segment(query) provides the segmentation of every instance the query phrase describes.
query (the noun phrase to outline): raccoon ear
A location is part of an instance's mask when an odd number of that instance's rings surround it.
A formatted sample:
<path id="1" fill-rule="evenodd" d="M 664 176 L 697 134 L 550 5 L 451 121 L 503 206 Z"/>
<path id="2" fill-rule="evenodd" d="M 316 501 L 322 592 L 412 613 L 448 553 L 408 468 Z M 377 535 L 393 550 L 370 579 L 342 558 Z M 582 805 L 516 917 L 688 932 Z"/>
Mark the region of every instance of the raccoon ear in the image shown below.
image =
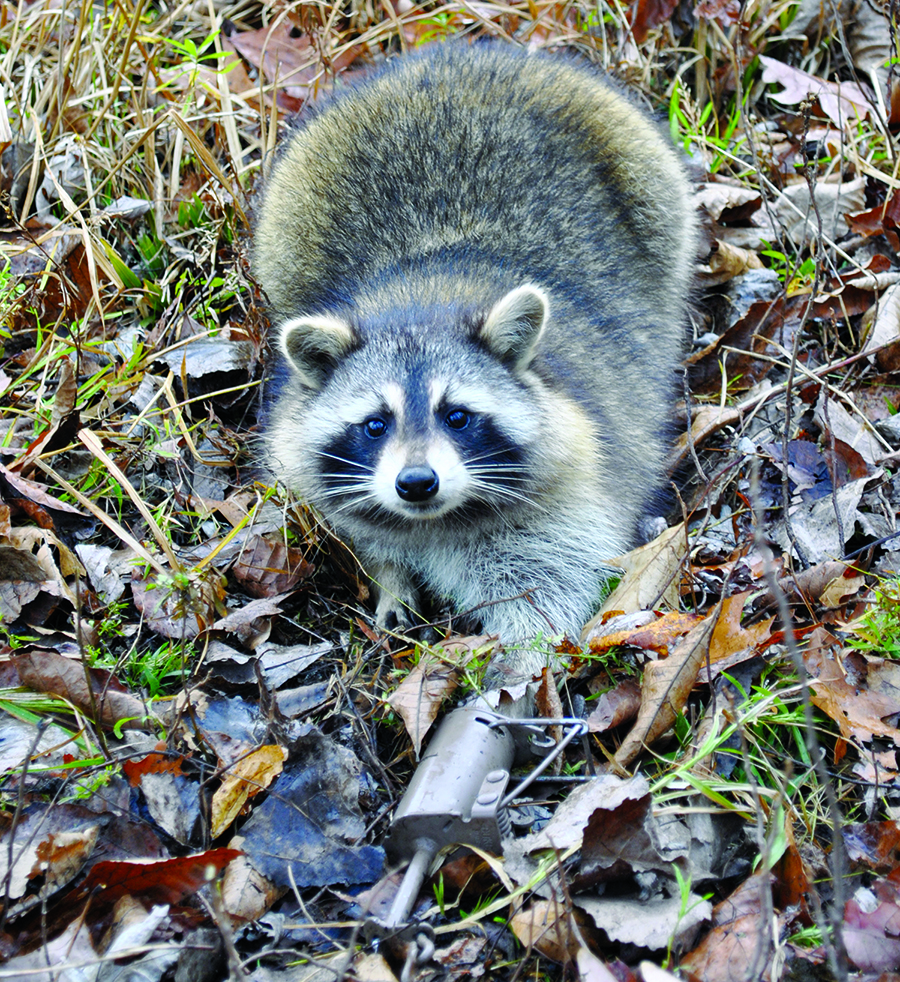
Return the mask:
<path id="1" fill-rule="evenodd" d="M 489 313 L 481 330 L 481 337 L 493 354 L 503 362 L 511 363 L 516 369 L 525 369 L 533 358 L 535 346 L 541 334 L 549 312 L 549 299 L 543 290 L 532 284 L 526 284 L 512 290 L 496 303 Z"/>
<path id="2" fill-rule="evenodd" d="M 344 321 L 327 315 L 312 315 L 293 319 L 283 324 L 280 329 L 280 344 L 282 352 L 306 385 L 314 389 L 321 388 L 327 376 L 357 340 L 352 327 Z"/>

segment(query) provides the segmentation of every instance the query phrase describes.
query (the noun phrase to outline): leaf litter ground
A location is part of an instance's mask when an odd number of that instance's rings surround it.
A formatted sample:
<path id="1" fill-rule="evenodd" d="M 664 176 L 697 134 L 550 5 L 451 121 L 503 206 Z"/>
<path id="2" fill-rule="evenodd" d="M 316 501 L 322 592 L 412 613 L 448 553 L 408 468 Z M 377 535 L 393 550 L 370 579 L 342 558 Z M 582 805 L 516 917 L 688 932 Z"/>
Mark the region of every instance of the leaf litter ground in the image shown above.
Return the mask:
<path id="1" fill-rule="evenodd" d="M 509 978 L 661 979 L 896 978 L 900 957 L 900 833 L 897 790 L 900 705 L 900 604 L 897 515 L 900 192 L 896 177 L 897 90 L 887 75 L 894 25 L 879 8 L 810 3 L 578 4 L 279 5 L 75 6 L 38 0 L 0 7 L 3 270 L 0 276 L 0 625 L 3 913 L 0 917 L 0 978 L 298 979 Z M 461 32 L 581 51 L 614 73 L 664 116 L 693 169 L 706 234 L 672 470 L 675 506 L 645 545 L 619 560 L 623 577 L 581 639 L 544 645 L 550 665 L 526 695 L 510 683 L 500 710 L 583 717 L 587 731 L 512 809 L 502 857 L 477 849 L 439 856 L 413 906 L 422 937 L 372 940 L 363 922 L 389 911 L 400 873 L 383 848 L 386 828 L 439 719 L 458 701 L 504 681 L 491 639 L 450 637 L 436 647 L 378 635 L 370 625 L 365 580 L 351 553 L 299 505 L 268 485 L 255 462 L 269 353 L 264 299 L 247 263 L 255 184 L 287 118 L 347 70 Z"/>

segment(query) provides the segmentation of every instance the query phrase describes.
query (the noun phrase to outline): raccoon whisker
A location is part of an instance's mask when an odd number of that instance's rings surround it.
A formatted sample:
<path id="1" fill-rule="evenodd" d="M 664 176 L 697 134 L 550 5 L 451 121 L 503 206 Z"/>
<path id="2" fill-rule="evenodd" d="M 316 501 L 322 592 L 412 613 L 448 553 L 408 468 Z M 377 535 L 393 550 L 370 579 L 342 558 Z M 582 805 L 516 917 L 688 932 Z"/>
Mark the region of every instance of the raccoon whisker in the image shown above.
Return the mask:
<path id="1" fill-rule="evenodd" d="M 469 472 L 470 476 L 478 480 L 484 480 L 489 482 L 494 480 L 504 484 L 516 483 L 517 484 L 526 484 L 530 483 L 530 478 L 521 475 L 521 471 L 518 469 L 505 473 L 503 471 L 487 468 L 478 468 Z"/>
<path id="2" fill-rule="evenodd" d="M 483 501 L 487 501 L 493 499 L 502 498 L 507 501 L 519 501 L 529 505 L 533 503 L 531 498 L 512 488 L 505 488 L 499 485 L 491 484 L 485 484 L 478 482 L 473 489 L 479 498 Z"/>
<path id="3" fill-rule="evenodd" d="M 372 488 L 372 482 L 368 475 L 345 474 L 338 472 L 325 472 L 320 475 L 327 485 L 331 488 L 339 487 L 348 488 Z"/>
<path id="4" fill-rule="evenodd" d="M 329 510 L 334 513 L 340 512 L 359 507 L 368 507 L 367 502 L 377 501 L 375 494 L 358 491 L 354 491 L 349 493 L 322 494 L 322 500 L 328 502 Z"/>
<path id="5" fill-rule="evenodd" d="M 508 446 L 493 450 L 468 458 L 466 462 L 469 465 L 500 457 L 500 456 L 516 449 L 513 445 Z M 498 465 L 501 466 L 517 466 L 515 465 Z"/>
<path id="6" fill-rule="evenodd" d="M 489 469 L 475 469 L 469 472 L 469 476 L 476 481 L 486 485 L 495 486 L 528 485 L 532 483 L 528 477 L 522 476 L 520 472 L 514 472 L 507 474 Z"/>
<path id="7" fill-rule="evenodd" d="M 315 452 L 319 456 L 355 467 L 370 473 L 374 472 L 373 468 L 361 462 L 346 458 L 320 450 Z"/>
<path id="8" fill-rule="evenodd" d="M 371 497 L 373 493 L 372 485 L 367 481 L 361 481 L 359 482 L 348 482 L 337 484 L 332 484 L 323 488 L 322 493 L 323 498 L 340 498 L 349 497 L 355 500 L 357 499 Z"/>
<path id="9" fill-rule="evenodd" d="M 329 513 L 332 515 L 338 514 L 349 509 L 357 509 L 368 501 L 377 500 L 374 493 L 360 495 L 356 495 L 332 508 Z M 383 514 L 380 504 L 374 510 Z"/>
<path id="10" fill-rule="evenodd" d="M 476 472 L 495 473 L 522 473 L 524 469 L 522 464 L 508 463 L 498 463 L 482 462 L 473 467 L 473 463 L 470 459 L 465 465 L 468 470 Z"/>
<path id="11" fill-rule="evenodd" d="M 370 479 L 367 475 L 347 474 L 339 472 L 322 472 L 320 475 L 323 480 L 327 482 L 341 482 L 340 486 L 351 487 L 365 487 L 370 486 Z"/>
<path id="12" fill-rule="evenodd" d="M 367 492 L 365 486 L 360 486 L 346 485 L 326 489 L 322 492 L 323 498 L 337 498 L 350 497 L 356 500 L 362 497 L 371 497 L 371 492 Z"/>
<path id="13" fill-rule="evenodd" d="M 490 497 L 501 497 L 509 500 L 518 501 L 528 504 L 535 504 L 532 498 L 501 484 L 494 484 L 481 480 L 476 479 L 473 483 L 476 492 L 481 500 L 489 501 Z"/>

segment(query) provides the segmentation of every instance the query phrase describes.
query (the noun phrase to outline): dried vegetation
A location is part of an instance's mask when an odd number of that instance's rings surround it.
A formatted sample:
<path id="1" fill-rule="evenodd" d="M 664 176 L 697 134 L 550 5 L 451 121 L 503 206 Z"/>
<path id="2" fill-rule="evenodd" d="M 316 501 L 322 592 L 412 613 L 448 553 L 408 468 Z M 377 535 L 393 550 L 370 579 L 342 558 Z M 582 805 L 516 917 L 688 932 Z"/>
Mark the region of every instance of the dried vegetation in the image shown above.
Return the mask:
<path id="1" fill-rule="evenodd" d="M 896 49 L 895 6 L 707 0 L 698 3 L 398 2 L 101 4 L 25 1 L 0 5 L 0 136 L 4 214 L 0 279 L 0 847 L 0 979 L 154 979 L 527 978 L 660 979 L 894 978 L 900 959 L 900 841 L 897 750 L 900 744 L 899 450 L 900 180 L 888 66 Z M 536 712 L 585 717 L 591 735 L 568 745 L 561 771 L 583 781 L 573 790 L 551 779 L 513 813 L 522 833 L 499 860 L 486 853 L 444 857 L 415 907 L 425 929 L 374 945 L 360 924 L 383 910 L 384 832 L 442 705 L 483 686 L 492 642 L 457 638 L 435 648 L 377 636 L 367 622 L 365 588 L 351 554 L 253 469 L 266 359 L 265 302 L 247 264 L 255 186 L 286 119 L 347 69 L 459 33 L 582 52 L 625 82 L 660 116 L 692 162 L 706 228 L 678 439 L 672 462 L 677 504 L 667 533 L 622 560 L 623 578 L 586 636 L 556 649 L 566 669 L 539 681 Z"/>

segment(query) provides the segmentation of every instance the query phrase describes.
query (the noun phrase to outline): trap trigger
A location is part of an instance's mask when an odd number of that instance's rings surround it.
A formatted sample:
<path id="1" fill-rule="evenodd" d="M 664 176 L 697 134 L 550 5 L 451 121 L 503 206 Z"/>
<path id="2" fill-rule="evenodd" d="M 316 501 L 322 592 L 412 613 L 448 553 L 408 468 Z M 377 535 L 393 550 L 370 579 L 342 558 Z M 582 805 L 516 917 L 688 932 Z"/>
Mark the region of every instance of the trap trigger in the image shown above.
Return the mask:
<path id="1" fill-rule="evenodd" d="M 504 722 L 492 725 L 505 725 L 512 730 L 517 749 L 517 760 L 523 764 L 522 756 L 526 754 L 543 758 L 539 764 L 510 792 L 500 801 L 500 808 L 504 809 L 527 789 L 551 764 L 575 738 L 586 735 L 589 731 L 587 723 L 582 719 L 575 717 L 543 718 L 510 718 L 500 717 Z M 560 740 L 556 741 L 547 729 L 552 727 L 559 727 L 566 731 Z"/>

